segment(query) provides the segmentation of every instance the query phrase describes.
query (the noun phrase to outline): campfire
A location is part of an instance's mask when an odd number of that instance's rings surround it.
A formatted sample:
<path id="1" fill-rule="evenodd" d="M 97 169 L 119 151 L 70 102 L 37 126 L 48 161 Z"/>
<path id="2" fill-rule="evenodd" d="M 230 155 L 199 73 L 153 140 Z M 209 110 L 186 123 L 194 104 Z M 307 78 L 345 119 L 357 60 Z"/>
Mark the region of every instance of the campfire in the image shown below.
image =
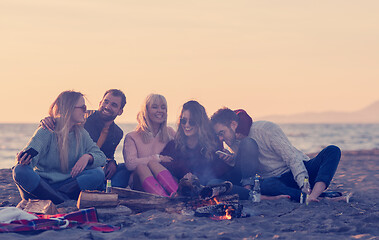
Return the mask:
<path id="1" fill-rule="evenodd" d="M 136 213 L 154 209 L 169 212 L 200 217 L 208 217 L 214 220 L 230 220 L 236 218 L 247 217 L 251 216 L 243 211 L 243 205 L 239 203 L 239 198 L 237 194 L 231 196 L 229 193 L 232 187 L 232 183 L 228 182 L 224 182 L 216 185 L 201 186 L 196 176 L 192 175 L 186 175 L 179 183 L 179 187 L 176 196 L 168 198 L 144 192 L 129 189 L 112 187 L 110 191 L 118 196 L 117 203 L 129 207 Z M 92 205 L 99 202 L 97 198 L 90 201 Z"/>
<path id="2" fill-rule="evenodd" d="M 230 220 L 234 218 L 245 217 L 242 213 L 243 205 L 239 204 L 238 195 L 224 195 L 220 196 L 214 197 L 208 200 L 199 201 L 193 201 L 189 203 L 194 211 L 194 215 L 198 217 L 208 217 L 214 220 Z"/>
<path id="3" fill-rule="evenodd" d="M 194 210 L 194 215 L 198 217 L 208 217 L 214 220 L 230 220 L 234 218 L 246 217 L 248 216 L 242 213 L 243 205 L 240 204 L 238 195 L 228 195 L 228 194 L 232 188 L 232 183 L 227 181 L 219 184 L 207 186 L 199 186 L 196 176 L 192 175 L 184 178 L 180 181 L 178 193 L 182 196 L 187 196 L 189 199 L 186 204 L 186 209 Z"/>

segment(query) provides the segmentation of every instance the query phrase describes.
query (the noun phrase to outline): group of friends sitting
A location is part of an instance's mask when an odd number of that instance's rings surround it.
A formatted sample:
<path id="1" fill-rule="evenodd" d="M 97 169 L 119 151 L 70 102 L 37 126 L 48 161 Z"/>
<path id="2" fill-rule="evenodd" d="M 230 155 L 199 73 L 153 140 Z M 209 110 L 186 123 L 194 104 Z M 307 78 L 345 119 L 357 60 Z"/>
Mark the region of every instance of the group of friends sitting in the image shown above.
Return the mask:
<path id="1" fill-rule="evenodd" d="M 182 107 L 176 130 L 167 125 L 167 102 L 164 96 L 157 94 L 147 96 L 137 117 L 138 124 L 135 130 L 126 134 L 124 139 L 123 152 L 124 163 L 117 164 L 114 157 L 116 149 L 123 137 L 123 130 L 113 121 L 121 115 L 126 104 L 126 98 L 123 92 L 117 89 L 109 89 L 104 95 L 97 111 L 87 111 L 84 94 L 73 91 L 64 91 L 58 96 L 49 109 L 49 116 L 42 120 L 40 125 L 26 146 L 16 157 L 16 165 L 12 168 L 13 178 L 23 199 L 48 199 L 57 204 L 69 199 L 77 199 L 81 190 L 104 190 L 106 180 L 110 180 L 114 187 L 126 187 L 168 197 L 174 195 L 178 189 L 178 181 L 189 173 L 196 175 L 203 186 L 229 180 L 233 185 L 231 193 L 239 195 L 240 199 L 245 200 L 250 198 L 255 175 L 260 174 L 261 199 L 270 199 L 289 198 L 294 201 L 299 201 L 304 185 L 304 179 L 309 179 L 311 190 L 308 201 L 318 202 L 320 196 L 328 187 L 338 166 L 341 155 L 340 149 L 335 146 L 328 146 L 312 159 L 294 147 L 278 125 L 267 121 L 254 121 L 243 109 L 234 110 L 222 107 L 209 118 L 204 107 L 197 101 L 187 101 Z"/>

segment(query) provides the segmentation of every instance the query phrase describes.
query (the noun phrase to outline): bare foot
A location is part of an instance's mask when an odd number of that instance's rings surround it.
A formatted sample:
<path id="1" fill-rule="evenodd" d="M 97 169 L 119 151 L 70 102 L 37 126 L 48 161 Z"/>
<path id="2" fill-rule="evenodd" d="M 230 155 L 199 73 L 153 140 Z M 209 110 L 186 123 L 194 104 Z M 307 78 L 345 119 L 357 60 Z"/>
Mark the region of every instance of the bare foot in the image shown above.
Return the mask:
<path id="1" fill-rule="evenodd" d="M 281 195 L 273 196 L 261 195 L 261 200 L 273 200 L 286 199 L 290 199 L 290 196 L 288 195 Z"/>
<path id="2" fill-rule="evenodd" d="M 350 198 L 353 194 L 353 192 L 351 192 L 346 195 L 338 197 L 330 198 L 325 198 L 326 200 L 337 201 L 346 201 L 344 202 L 349 203 L 350 199 Z"/>
<path id="3" fill-rule="evenodd" d="M 318 202 L 321 201 L 317 198 L 314 198 L 310 197 L 306 200 L 309 202 Z"/>

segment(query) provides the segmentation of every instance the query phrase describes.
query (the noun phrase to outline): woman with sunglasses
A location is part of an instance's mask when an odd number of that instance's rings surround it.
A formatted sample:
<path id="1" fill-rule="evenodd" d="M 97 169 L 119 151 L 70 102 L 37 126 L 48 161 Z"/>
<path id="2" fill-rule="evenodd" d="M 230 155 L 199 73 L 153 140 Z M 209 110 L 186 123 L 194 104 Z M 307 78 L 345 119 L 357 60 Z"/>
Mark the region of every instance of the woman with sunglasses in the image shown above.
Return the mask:
<path id="1" fill-rule="evenodd" d="M 164 162 L 170 162 L 173 158 L 159 154 L 170 140 L 174 138 L 175 132 L 172 128 L 167 126 L 167 102 L 163 95 L 155 94 L 150 94 L 145 100 L 140 111 L 137 116 L 138 125 L 135 131 L 129 133 L 125 136 L 123 152 L 124 159 L 127 169 L 133 172 L 129 184 L 134 189 L 141 190 L 163 196 L 167 196 L 177 190 L 178 186 L 176 182 L 168 170 L 160 164 Z"/>
<path id="2" fill-rule="evenodd" d="M 19 190 L 22 199 L 48 199 L 53 201 L 53 203 L 58 204 L 69 198 L 76 200 L 81 190 L 95 190 L 102 187 L 104 180 L 104 173 L 101 167 L 105 164 L 106 158 L 104 154 L 92 140 L 87 131 L 83 129 L 84 118 L 86 107 L 84 97 L 80 92 L 70 91 L 65 91 L 60 94 L 52 104 L 49 110 L 49 115 L 54 118 L 56 123 L 54 131 L 50 131 L 39 127 L 25 148 L 16 157 L 17 164 L 13 169 L 13 178 Z"/>
<path id="3" fill-rule="evenodd" d="M 210 180 L 221 177 L 226 172 L 232 168 L 217 156 L 216 151 L 222 149 L 222 146 L 216 137 L 211 127 L 209 118 L 204 107 L 196 101 L 189 101 L 184 104 L 180 115 L 177 132 L 174 140 L 170 141 L 162 152 L 161 154 L 170 156 L 174 161 L 162 163 L 176 178 L 181 179 L 186 173 L 192 173 L 198 177 L 202 185 L 206 185 Z"/>

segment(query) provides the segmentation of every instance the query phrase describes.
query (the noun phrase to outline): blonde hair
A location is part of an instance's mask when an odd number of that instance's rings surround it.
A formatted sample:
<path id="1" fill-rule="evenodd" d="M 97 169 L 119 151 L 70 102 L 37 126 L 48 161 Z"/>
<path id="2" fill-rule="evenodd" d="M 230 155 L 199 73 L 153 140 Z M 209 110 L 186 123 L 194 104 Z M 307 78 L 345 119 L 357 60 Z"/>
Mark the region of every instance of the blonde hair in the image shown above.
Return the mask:
<path id="1" fill-rule="evenodd" d="M 51 105 L 49 109 L 49 115 L 55 119 L 56 123 L 55 130 L 54 130 L 57 140 L 58 145 L 61 169 L 64 173 L 68 171 L 68 163 L 69 141 L 69 132 L 72 131 L 74 132 L 77 142 L 76 151 L 78 151 L 80 142 L 80 126 L 76 125 L 71 128 L 70 125 L 71 116 L 75 109 L 75 106 L 80 98 L 83 97 L 83 93 L 72 91 L 65 91 L 61 93 Z"/>
<path id="2" fill-rule="evenodd" d="M 142 106 L 140 111 L 137 115 L 137 119 L 138 125 L 135 130 L 141 135 L 142 139 L 143 142 L 147 144 L 148 143 L 152 140 L 153 136 L 152 130 L 151 127 L 151 121 L 148 115 L 148 108 L 153 104 L 159 101 L 162 101 L 165 105 L 167 110 L 167 102 L 164 96 L 163 96 L 159 94 L 151 94 L 146 97 L 146 98 Z M 161 123 L 158 134 L 159 140 L 160 142 L 165 143 L 172 139 L 172 136 L 169 136 L 167 125 L 167 116 L 166 114 L 166 118 L 163 123 Z"/>

